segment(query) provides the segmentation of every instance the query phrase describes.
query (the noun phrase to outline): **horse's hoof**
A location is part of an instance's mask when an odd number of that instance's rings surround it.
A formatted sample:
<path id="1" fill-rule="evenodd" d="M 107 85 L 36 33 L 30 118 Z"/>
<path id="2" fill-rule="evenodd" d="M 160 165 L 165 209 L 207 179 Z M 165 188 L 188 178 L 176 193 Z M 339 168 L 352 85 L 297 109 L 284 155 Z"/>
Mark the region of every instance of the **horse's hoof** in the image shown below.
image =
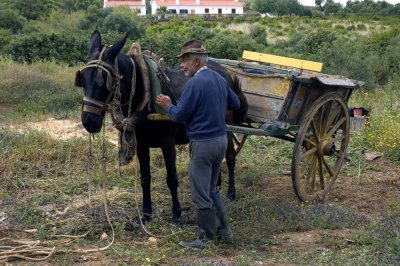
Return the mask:
<path id="1" fill-rule="evenodd" d="M 227 194 L 227 198 L 232 202 L 236 201 L 236 196 L 235 192 L 228 192 Z"/>
<path id="2" fill-rule="evenodd" d="M 140 225 L 143 224 L 143 225 L 147 223 L 151 220 L 151 216 L 149 215 L 145 215 L 141 216 L 141 217 L 137 219 L 136 223 Z"/>
<path id="3" fill-rule="evenodd" d="M 172 224 L 178 227 L 181 227 L 183 224 L 182 219 L 180 213 L 179 215 L 177 214 L 173 214 L 172 219 Z"/>

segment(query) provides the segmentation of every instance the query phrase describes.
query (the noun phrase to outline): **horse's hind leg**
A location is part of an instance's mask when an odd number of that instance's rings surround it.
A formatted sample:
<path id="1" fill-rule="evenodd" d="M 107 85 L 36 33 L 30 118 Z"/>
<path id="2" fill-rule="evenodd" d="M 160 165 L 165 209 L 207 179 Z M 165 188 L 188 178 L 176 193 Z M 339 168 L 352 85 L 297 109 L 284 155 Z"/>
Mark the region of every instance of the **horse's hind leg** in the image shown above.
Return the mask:
<path id="1" fill-rule="evenodd" d="M 142 209 L 143 217 L 140 218 L 142 222 L 146 222 L 150 220 L 152 212 L 151 192 L 150 189 L 151 183 L 150 160 L 150 152 L 149 147 L 141 144 L 141 142 L 138 142 L 137 147 L 137 154 L 140 166 L 141 181 L 142 193 Z"/>
<path id="2" fill-rule="evenodd" d="M 232 202 L 236 199 L 235 182 L 235 171 L 236 157 L 236 153 L 234 147 L 233 139 L 232 134 L 231 132 L 228 132 L 228 145 L 226 155 L 225 157 L 229 175 L 229 183 L 228 187 L 227 196 Z"/>
<path id="3" fill-rule="evenodd" d="M 176 169 L 176 153 L 175 144 L 170 144 L 172 145 L 167 145 L 162 148 L 163 155 L 167 173 L 166 181 L 171 194 L 172 200 L 172 223 L 176 225 L 182 225 L 181 216 L 181 212 L 182 212 L 180 204 L 178 197 L 178 193 L 177 189 L 179 184 Z"/>

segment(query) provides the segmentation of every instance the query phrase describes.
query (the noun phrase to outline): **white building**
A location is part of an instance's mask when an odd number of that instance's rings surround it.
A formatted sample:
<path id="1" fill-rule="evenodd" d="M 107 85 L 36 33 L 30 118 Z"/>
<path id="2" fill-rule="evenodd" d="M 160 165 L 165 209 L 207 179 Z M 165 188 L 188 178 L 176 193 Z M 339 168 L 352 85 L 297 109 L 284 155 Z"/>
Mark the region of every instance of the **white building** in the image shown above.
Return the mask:
<path id="1" fill-rule="evenodd" d="M 123 6 L 127 6 L 132 9 L 136 9 L 139 15 L 146 15 L 146 5 L 145 0 L 124 1 L 118 1 L 108 0 L 104 0 L 104 4 L 103 6 L 104 8 L 108 7 Z"/>
<path id="2" fill-rule="evenodd" d="M 168 11 L 175 14 L 243 14 L 243 5 L 240 1 L 236 0 L 179 0 L 153 0 L 151 3 L 151 11 L 154 16 L 157 12 L 157 9 L 163 6 L 166 6 Z"/>
<path id="3" fill-rule="evenodd" d="M 243 14 L 243 4 L 238 0 L 171 0 L 151 0 L 151 13 L 155 16 L 159 7 L 165 6 L 170 13 L 177 14 L 196 14 L 200 15 L 207 14 L 217 15 L 218 14 Z M 140 15 L 146 15 L 146 0 L 142 0 L 126 1 L 104 0 L 104 4 L 103 7 L 128 6 L 129 8 L 136 9 Z"/>

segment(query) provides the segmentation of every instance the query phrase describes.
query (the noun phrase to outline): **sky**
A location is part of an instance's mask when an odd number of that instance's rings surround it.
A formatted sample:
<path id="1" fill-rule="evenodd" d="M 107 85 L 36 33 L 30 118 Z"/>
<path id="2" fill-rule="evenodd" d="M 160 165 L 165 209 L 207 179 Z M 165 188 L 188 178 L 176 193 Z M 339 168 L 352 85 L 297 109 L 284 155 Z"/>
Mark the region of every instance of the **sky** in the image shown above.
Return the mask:
<path id="1" fill-rule="evenodd" d="M 315 0 L 299 0 L 297 1 L 303 5 L 308 6 L 315 6 Z M 387 0 L 385 1 L 391 4 L 395 4 L 400 3 L 400 0 Z M 348 0 L 334 0 L 334 2 L 337 2 L 342 4 L 342 6 L 346 6 L 344 5 L 346 4 Z"/>

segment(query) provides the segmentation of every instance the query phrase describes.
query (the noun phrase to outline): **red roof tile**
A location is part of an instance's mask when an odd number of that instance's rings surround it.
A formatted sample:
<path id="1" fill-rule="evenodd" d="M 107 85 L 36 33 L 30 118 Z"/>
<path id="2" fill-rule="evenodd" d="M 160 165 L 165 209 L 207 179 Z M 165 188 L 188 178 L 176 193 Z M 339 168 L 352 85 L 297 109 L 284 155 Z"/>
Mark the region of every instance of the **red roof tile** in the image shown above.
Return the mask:
<path id="1" fill-rule="evenodd" d="M 236 6 L 242 7 L 243 6 L 241 2 L 232 0 L 226 0 L 218 1 L 212 0 L 214 1 L 208 0 L 200 0 L 200 4 L 196 5 L 196 0 L 180 0 L 179 2 L 179 6 Z M 159 6 L 165 5 L 166 6 L 171 6 L 176 5 L 176 0 L 165 0 L 163 1 L 159 0 L 155 0 L 156 4 Z"/>
<path id="2" fill-rule="evenodd" d="M 141 0 L 137 1 L 114 1 L 110 0 L 106 2 L 106 6 L 122 6 L 120 5 L 125 6 L 144 6 L 146 5 L 142 5 L 142 1 Z"/>

